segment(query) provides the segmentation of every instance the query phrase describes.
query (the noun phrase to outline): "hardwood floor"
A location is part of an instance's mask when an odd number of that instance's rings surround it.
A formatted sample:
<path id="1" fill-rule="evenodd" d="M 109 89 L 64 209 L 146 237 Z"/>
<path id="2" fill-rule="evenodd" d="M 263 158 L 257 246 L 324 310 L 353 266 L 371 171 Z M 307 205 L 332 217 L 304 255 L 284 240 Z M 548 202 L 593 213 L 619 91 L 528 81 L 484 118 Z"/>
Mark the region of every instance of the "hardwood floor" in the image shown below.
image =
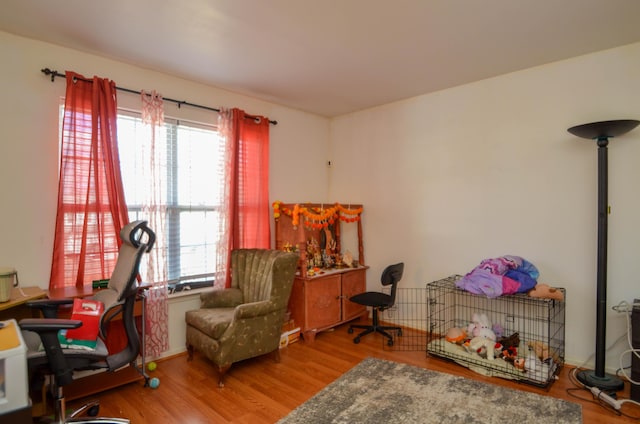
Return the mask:
<path id="1" fill-rule="evenodd" d="M 385 347 L 381 335 L 367 335 L 358 345 L 354 344 L 346 324 L 331 331 L 318 334 L 314 344 L 296 342 L 281 350 L 281 363 L 275 363 L 270 355 L 234 364 L 226 376 L 225 387 L 217 388 L 217 369 L 201 355 L 196 353 L 193 361 L 188 362 L 185 354 L 159 361 L 157 369 L 149 375 L 160 378 L 160 385 L 157 389 L 145 388 L 141 381 L 95 395 L 101 402 L 101 416 L 129 417 L 133 424 L 146 423 L 181 423 L 185 424 L 208 423 L 274 423 L 366 357 L 377 357 L 471 378 L 489 383 L 577 402 L 583 406 L 583 423 L 616 423 L 637 422 L 635 419 L 617 415 L 594 401 L 590 392 L 574 390 L 569 375 L 570 367 L 565 366 L 556 382 L 546 389 L 496 378 L 485 377 L 450 362 L 430 357 L 419 351 L 392 351 Z M 622 413 L 640 418 L 640 407 L 627 402 L 622 408 Z M 73 408 L 83 404 L 82 399 L 68 403 L 68 407 Z M 618 395 L 622 398 L 629 398 L 629 387 Z"/>

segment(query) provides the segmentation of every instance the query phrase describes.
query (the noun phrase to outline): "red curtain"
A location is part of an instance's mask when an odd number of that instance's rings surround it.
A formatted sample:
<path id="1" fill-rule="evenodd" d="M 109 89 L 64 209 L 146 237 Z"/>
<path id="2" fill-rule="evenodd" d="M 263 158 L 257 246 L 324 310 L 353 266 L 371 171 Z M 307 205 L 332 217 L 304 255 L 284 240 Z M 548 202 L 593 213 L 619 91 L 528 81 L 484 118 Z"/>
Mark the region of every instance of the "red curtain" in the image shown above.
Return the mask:
<path id="1" fill-rule="evenodd" d="M 119 235 L 120 229 L 129 222 L 123 190 L 117 144 L 117 126 L 116 87 L 113 81 L 96 77 L 91 80 L 72 72 L 66 72 L 67 85 L 64 110 L 57 211 L 50 289 L 72 286 L 81 287 L 97 279 L 109 278 L 114 267 L 121 242 Z"/>
<path id="2" fill-rule="evenodd" d="M 244 248 L 270 248 L 269 158 L 269 118 L 248 115 L 240 109 L 222 110 L 220 116 L 222 136 L 226 139 L 227 145 L 226 193 L 225 228 L 226 237 L 221 249 L 226 253 L 218 257 L 224 258 L 223 269 L 218 270 L 217 275 L 220 280 L 225 282 L 225 287 L 230 286 L 230 253 L 233 249 Z"/>

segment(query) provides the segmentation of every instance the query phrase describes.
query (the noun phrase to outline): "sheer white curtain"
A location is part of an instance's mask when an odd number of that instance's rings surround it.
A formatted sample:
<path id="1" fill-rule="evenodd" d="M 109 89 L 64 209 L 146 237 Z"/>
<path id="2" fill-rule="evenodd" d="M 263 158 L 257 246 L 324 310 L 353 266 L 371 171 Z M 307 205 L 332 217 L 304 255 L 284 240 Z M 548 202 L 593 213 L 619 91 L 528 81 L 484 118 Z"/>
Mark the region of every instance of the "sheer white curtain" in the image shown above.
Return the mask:
<path id="1" fill-rule="evenodd" d="M 214 285 L 215 288 L 223 288 L 227 287 L 231 277 L 228 273 L 230 265 L 230 244 L 232 239 L 231 232 L 231 215 L 233 208 L 230 206 L 233 204 L 231 196 L 233 192 L 232 188 L 233 184 L 235 155 L 234 146 L 231 139 L 234 128 L 233 117 L 233 112 L 231 109 L 221 108 L 218 121 L 218 129 L 220 136 L 223 141 L 224 151 L 223 183 L 222 194 L 222 201 L 220 207 L 220 215 L 218 232 L 219 236 L 217 247 L 216 268 L 216 273 Z"/>
<path id="2" fill-rule="evenodd" d="M 145 330 L 145 354 L 149 356 L 157 356 L 168 349 L 168 299 L 166 246 L 166 224 L 165 220 L 167 207 L 166 190 L 167 181 L 166 177 L 166 133 L 164 124 L 163 97 L 154 91 L 150 93 L 141 92 L 142 107 L 142 119 L 150 140 L 147 152 L 142 152 L 141 157 L 147 159 L 142 162 L 141 172 L 148 188 L 145 192 L 145 197 L 142 204 L 141 218 L 148 220 L 150 228 L 156 232 L 157 237 L 156 244 L 147 257 L 148 261 L 145 278 L 152 286 L 146 293 Z"/>

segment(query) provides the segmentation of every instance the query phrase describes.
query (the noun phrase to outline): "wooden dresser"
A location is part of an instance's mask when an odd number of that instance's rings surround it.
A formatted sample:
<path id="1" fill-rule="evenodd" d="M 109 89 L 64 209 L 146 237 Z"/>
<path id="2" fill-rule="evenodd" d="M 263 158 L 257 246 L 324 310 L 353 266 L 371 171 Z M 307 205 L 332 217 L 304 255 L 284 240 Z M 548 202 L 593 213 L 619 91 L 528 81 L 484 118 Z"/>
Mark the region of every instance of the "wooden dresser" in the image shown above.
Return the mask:
<path id="1" fill-rule="evenodd" d="M 300 327 L 303 338 L 307 342 L 313 342 L 317 332 L 328 329 L 366 314 L 366 307 L 349 301 L 350 296 L 366 291 L 366 266 L 328 271 L 312 277 L 296 277 L 289 302 L 289 310 L 296 326 Z"/>
<path id="2" fill-rule="evenodd" d="M 299 253 L 300 259 L 289 302 L 289 311 L 296 327 L 300 327 L 302 336 L 306 342 L 313 342 L 317 333 L 354 319 L 366 314 L 366 307 L 348 301 L 351 296 L 366 291 L 366 269 L 364 258 L 361 216 L 363 209 L 362 205 L 350 205 L 310 203 L 299 204 L 274 202 L 275 234 L 276 249 L 292 251 Z M 357 252 L 357 257 L 353 257 L 352 267 L 344 257 L 353 256 L 353 252 Z"/>

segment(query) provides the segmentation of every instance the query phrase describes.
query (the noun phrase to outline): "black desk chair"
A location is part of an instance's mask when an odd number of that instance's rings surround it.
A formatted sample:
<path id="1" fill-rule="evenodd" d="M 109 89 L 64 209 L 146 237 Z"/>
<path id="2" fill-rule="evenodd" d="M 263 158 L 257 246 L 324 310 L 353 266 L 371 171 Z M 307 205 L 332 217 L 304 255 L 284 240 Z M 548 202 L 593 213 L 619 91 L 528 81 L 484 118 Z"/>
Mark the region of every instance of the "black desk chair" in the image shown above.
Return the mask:
<path id="1" fill-rule="evenodd" d="M 393 346 L 393 337 L 387 331 L 396 331 L 400 337 L 402 334 L 402 328 L 395 326 L 383 326 L 379 325 L 379 321 L 378 312 L 391 308 L 395 302 L 397 285 L 403 276 L 404 262 L 388 266 L 383 272 L 381 278 L 381 282 L 383 286 L 387 286 L 391 285 L 391 290 L 389 294 L 378 292 L 365 292 L 351 297 L 350 301 L 367 306 L 372 307 L 372 325 L 350 325 L 348 332 L 351 334 L 354 328 L 365 329 L 352 340 L 355 344 L 359 343 L 362 336 L 369 334 L 373 332 L 377 332 L 385 336 L 388 340 L 387 342 L 388 346 Z"/>
<path id="2" fill-rule="evenodd" d="M 116 264 L 107 288 L 97 293 L 94 299 L 102 301 L 106 306 L 100 320 L 100 336 L 94 351 L 80 348 L 62 348 L 58 336 L 59 330 L 78 328 L 83 324 L 81 320 L 59 319 L 53 317 L 58 307 L 65 304 L 73 303 L 73 299 L 55 299 L 29 302 L 29 306 L 42 310 L 43 319 L 23 319 L 19 322 L 27 347 L 27 360 L 31 384 L 41 382 L 43 374 L 51 376 L 49 388 L 54 399 L 55 423 L 129 423 L 129 420 L 120 418 L 91 418 L 98 414 L 99 406 L 96 401 L 87 404 L 66 418 L 65 400 L 62 388 L 73 381 L 73 372 L 81 370 L 99 370 L 114 371 L 128 364 L 135 367 L 140 350 L 140 340 L 134 314 L 134 308 L 138 292 L 137 276 L 141 259 L 144 253 L 149 252 L 155 241 L 155 233 L 146 226 L 146 221 L 135 221 L 125 226 L 119 233 L 123 242 L 120 248 Z M 103 339 L 108 323 L 117 315 L 121 316 L 127 340 L 126 346 L 118 352 L 109 353 Z M 35 384 L 31 389 L 38 391 L 41 385 Z M 83 413 L 88 413 L 89 417 L 81 418 Z"/>

